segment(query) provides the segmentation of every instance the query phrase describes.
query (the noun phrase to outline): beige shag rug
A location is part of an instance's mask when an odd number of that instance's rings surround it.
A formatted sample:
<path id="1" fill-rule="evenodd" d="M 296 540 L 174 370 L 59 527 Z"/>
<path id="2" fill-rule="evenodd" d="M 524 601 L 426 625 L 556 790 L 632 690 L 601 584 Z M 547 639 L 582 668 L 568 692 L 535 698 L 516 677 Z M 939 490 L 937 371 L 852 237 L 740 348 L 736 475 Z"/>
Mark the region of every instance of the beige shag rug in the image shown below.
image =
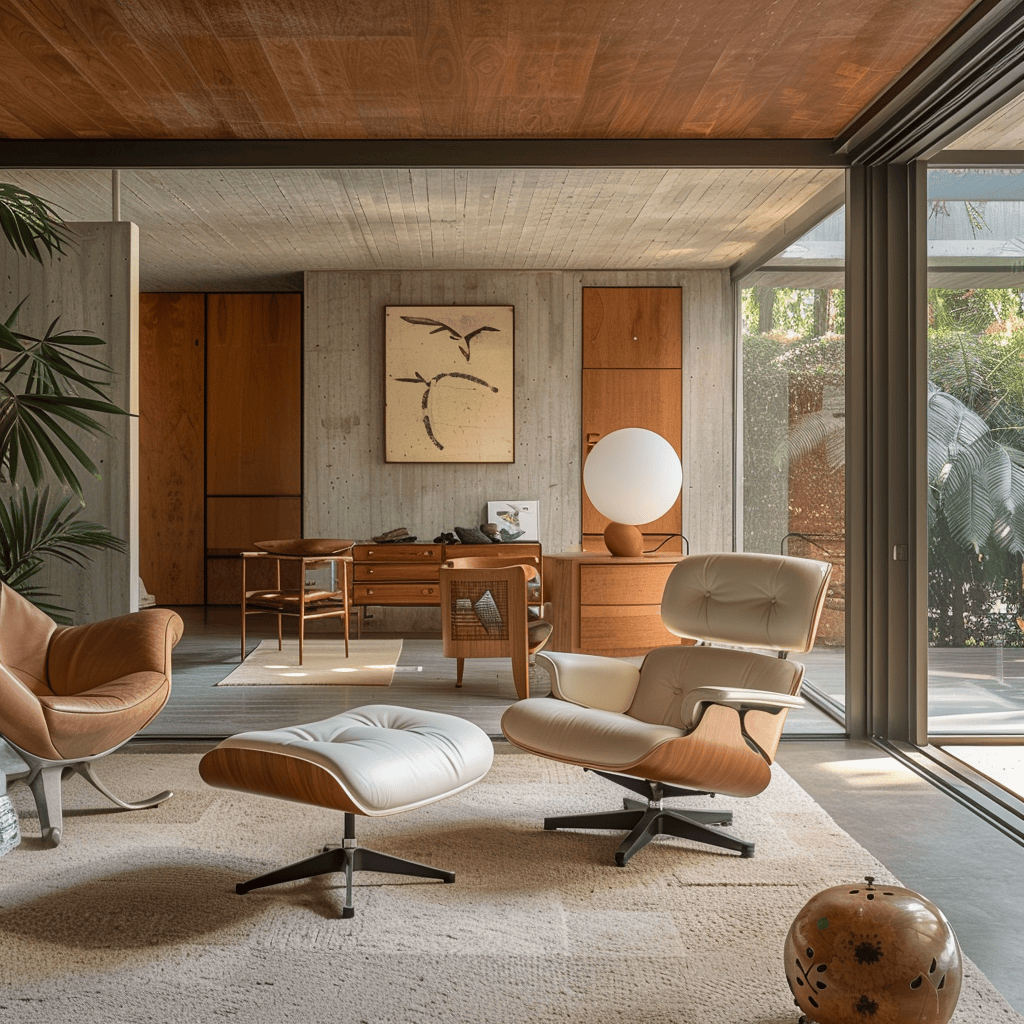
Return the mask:
<path id="1" fill-rule="evenodd" d="M 402 648 L 402 640 L 374 639 L 354 639 L 349 641 L 349 655 L 346 659 L 344 639 L 304 639 L 302 665 L 298 665 L 298 639 L 284 639 L 280 652 L 276 640 L 262 640 L 254 651 L 229 675 L 214 685 L 221 686 L 339 685 L 390 686 Z"/>
<path id="2" fill-rule="evenodd" d="M 766 793 L 749 800 L 720 799 L 737 812 L 734 831 L 758 844 L 752 860 L 673 839 L 657 839 L 622 869 L 611 860 L 622 835 L 542 831 L 545 814 L 616 807 L 623 791 L 597 776 L 521 754 L 500 753 L 485 781 L 448 800 L 398 816 L 356 820 L 363 845 L 455 870 L 456 884 L 357 874 L 354 919 L 341 920 L 342 877 L 334 875 L 235 896 L 234 883 L 313 853 L 342 835 L 341 813 L 207 788 L 197 774 L 198 755 L 127 752 L 105 758 L 99 774 L 118 791 L 137 798 L 170 787 L 177 796 L 155 811 L 108 812 L 99 796 L 77 778 L 67 781 L 64 843 L 54 851 L 40 848 L 34 818 L 22 818 L 27 838 L 0 862 L 0 1020 L 25 1024 L 278 1024 L 498 1022 L 692 1024 L 795 1024 L 798 1015 L 785 979 L 782 955 L 788 925 L 807 899 L 822 888 L 872 875 L 883 881 L 897 881 L 779 769 Z M 1019 1024 L 1022 1020 L 969 962 L 955 1024 Z M 23 813 L 31 805 L 24 786 L 11 791 Z"/>

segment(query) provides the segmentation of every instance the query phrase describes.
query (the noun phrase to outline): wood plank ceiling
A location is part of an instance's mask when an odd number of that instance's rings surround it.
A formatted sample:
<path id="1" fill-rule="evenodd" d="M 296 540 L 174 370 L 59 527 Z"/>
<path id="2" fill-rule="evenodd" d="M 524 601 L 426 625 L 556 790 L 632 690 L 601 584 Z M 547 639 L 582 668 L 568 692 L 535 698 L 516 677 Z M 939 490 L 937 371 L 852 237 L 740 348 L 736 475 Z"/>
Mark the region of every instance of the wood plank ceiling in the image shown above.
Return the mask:
<path id="1" fill-rule="evenodd" d="M 5 0 L 0 5 L 0 156 L 20 139 L 530 139 L 830 139 L 966 12 L 970 0 L 695 0 L 350 0 L 335 4 L 312 0 Z M 841 172 L 809 169 L 442 170 L 124 171 L 121 175 L 121 215 L 140 224 L 143 290 L 298 289 L 303 269 L 662 269 L 731 266 L 825 188 L 835 187 Z M 0 175 L 60 203 L 69 220 L 106 220 L 112 215 L 108 171 L 0 171 Z"/>
<path id="2" fill-rule="evenodd" d="M 304 0 L 4 0 L 0 10 L 0 135 L 12 138 L 832 138 L 972 5 L 972 0 L 703 0 L 671 3 L 658 0 Z"/>

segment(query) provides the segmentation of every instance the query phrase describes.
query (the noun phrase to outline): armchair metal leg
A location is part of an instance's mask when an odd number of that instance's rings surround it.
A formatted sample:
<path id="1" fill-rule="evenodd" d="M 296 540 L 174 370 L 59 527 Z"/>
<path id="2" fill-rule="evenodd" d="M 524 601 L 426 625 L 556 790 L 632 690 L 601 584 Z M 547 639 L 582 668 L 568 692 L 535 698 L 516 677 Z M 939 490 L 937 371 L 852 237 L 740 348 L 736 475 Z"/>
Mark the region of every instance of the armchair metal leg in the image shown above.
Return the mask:
<path id="1" fill-rule="evenodd" d="M 544 822 L 544 830 L 552 830 L 563 828 L 600 829 L 632 829 L 643 816 L 645 811 L 633 810 L 614 811 L 552 817 L 545 817 Z"/>
<path id="2" fill-rule="evenodd" d="M 64 766 L 58 764 L 46 767 L 37 767 L 25 781 L 33 794 L 40 823 L 41 832 L 44 843 L 55 848 L 60 844 L 62 833 L 62 801 L 61 786 Z"/>
<path id="3" fill-rule="evenodd" d="M 683 810 L 664 808 L 661 798 L 671 795 L 709 795 L 591 769 L 587 769 L 649 799 L 642 801 L 626 798 L 622 801 L 624 810 L 551 817 L 544 818 L 545 831 L 562 828 L 628 830 L 629 834 L 615 853 L 615 864 L 622 867 L 657 835 L 665 834 L 738 852 L 743 857 L 753 857 L 754 844 L 724 832 L 713 826 L 731 825 L 733 817 L 731 810 Z"/>
<path id="4" fill-rule="evenodd" d="M 704 824 L 723 825 L 731 825 L 733 820 L 733 811 L 724 810 L 688 810 L 678 812 L 685 814 L 688 819 Z M 640 810 L 646 810 L 651 805 L 627 798 L 622 802 L 627 809 Z"/>
<path id="5" fill-rule="evenodd" d="M 103 795 L 116 805 L 124 809 L 132 810 L 153 808 L 173 797 L 173 791 L 164 791 L 150 798 L 136 801 L 127 801 L 113 794 L 96 776 L 91 762 L 84 762 L 74 765 L 75 770 Z"/>
<path id="6" fill-rule="evenodd" d="M 345 812 L 345 846 L 325 846 L 320 853 L 246 881 L 236 884 L 236 893 L 245 894 L 251 890 L 331 873 L 344 872 L 346 879 L 346 894 L 342 918 L 354 917 L 352 897 L 352 874 L 357 871 L 372 871 L 430 878 L 453 884 L 456 873 L 354 845 L 354 815 Z"/>

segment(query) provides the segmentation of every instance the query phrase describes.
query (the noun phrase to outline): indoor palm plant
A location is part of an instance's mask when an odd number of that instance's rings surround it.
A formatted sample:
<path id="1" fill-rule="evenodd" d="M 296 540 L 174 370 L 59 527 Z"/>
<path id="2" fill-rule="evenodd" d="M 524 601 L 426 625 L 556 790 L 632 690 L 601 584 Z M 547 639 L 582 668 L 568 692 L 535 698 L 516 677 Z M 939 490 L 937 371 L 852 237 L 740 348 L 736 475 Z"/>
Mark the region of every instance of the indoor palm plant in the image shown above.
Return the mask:
<path id="1" fill-rule="evenodd" d="M 69 429 L 89 436 L 106 432 L 97 415 L 125 415 L 109 398 L 110 366 L 88 353 L 105 342 L 91 334 L 57 330 L 56 318 L 40 338 L 21 332 L 15 327 L 23 299 L 0 327 L 0 481 L 7 485 L 0 506 L 0 578 L 61 622 L 70 622 L 68 610 L 46 602 L 51 596 L 32 581 L 50 556 L 82 567 L 93 549 L 125 550 L 125 543 L 101 525 L 78 519 L 84 507 L 82 487 L 77 472 L 83 469 L 99 477 L 96 465 Z M 42 263 L 44 256 L 64 252 L 69 237 L 63 221 L 54 208 L 39 197 L 10 184 L 0 184 L 0 229 L 10 245 L 25 256 Z M 50 509 L 50 488 L 44 484 L 51 475 L 65 492 Z M 31 491 L 18 483 L 26 473 L 31 483 Z"/>

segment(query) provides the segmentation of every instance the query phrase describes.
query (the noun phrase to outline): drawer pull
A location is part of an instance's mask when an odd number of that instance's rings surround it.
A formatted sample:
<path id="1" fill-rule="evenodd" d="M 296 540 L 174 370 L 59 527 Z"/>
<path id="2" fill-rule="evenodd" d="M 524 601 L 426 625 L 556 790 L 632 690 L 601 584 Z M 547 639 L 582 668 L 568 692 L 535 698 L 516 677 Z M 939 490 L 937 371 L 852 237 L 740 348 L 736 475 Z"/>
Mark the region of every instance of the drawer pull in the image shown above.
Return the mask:
<path id="1" fill-rule="evenodd" d="M 434 593 L 434 592 L 433 588 L 426 588 L 421 591 L 425 595 L 429 595 Z"/>
<path id="2" fill-rule="evenodd" d="M 375 593 L 374 592 L 372 588 L 368 588 L 366 592 L 367 592 L 367 595 L 372 595 Z"/>
<path id="3" fill-rule="evenodd" d="M 367 557 L 371 557 L 375 554 L 373 550 L 369 550 L 366 552 L 367 556 Z"/>
<path id="4" fill-rule="evenodd" d="M 369 575 L 374 573 L 374 569 L 372 568 L 370 568 L 367 570 Z"/>

